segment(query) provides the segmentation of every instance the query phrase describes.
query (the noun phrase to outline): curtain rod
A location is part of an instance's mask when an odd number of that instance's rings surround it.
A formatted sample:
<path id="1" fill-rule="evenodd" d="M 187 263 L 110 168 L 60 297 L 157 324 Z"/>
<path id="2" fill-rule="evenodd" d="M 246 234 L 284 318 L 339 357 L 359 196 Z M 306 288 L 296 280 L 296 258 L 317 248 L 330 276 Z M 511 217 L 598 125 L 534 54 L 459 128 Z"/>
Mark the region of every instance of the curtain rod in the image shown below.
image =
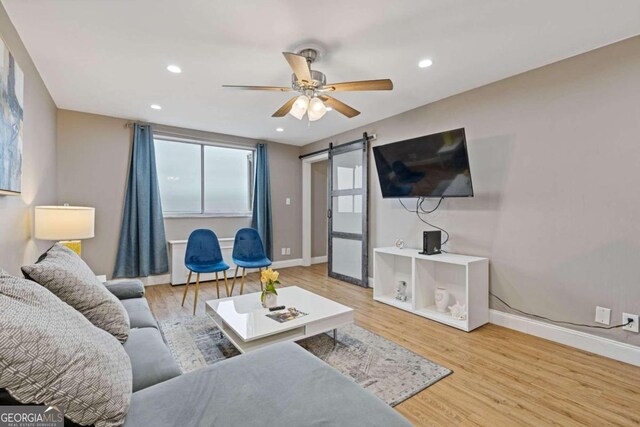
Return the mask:
<path id="1" fill-rule="evenodd" d="M 148 122 L 134 121 L 127 121 L 124 126 L 126 128 L 132 128 L 135 124 L 142 125 L 150 125 L 152 126 L 153 124 Z"/>
<path id="2" fill-rule="evenodd" d="M 244 147 L 254 149 L 259 141 L 254 142 L 250 138 L 238 137 L 231 135 L 216 134 L 214 132 L 194 130 L 195 133 L 189 132 L 188 129 L 174 127 L 167 125 L 156 124 L 148 122 L 132 121 L 127 121 L 123 127 L 132 129 L 135 124 L 152 126 L 154 129 L 154 135 L 161 137 L 180 139 L 196 143 L 203 143 L 213 145 L 232 147 Z M 234 138 L 248 139 L 250 141 L 236 141 Z M 196 133 L 202 133 L 206 135 L 197 135 Z M 215 134 L 209 137 L 207 134 Z M 231 139 L 227 139 L 228 135 Z"/>
<path id="3" fill-rule="evenodd" d="M 199 144 L 222 147 L 255 150 L 257 145 L 254 143 L 248 143 L 233 141 L 226 141 L 222 139 L 201 138 L 183 134 L 179 134 L 161 131 L 153 133 L 160 139 L 171 141 Z"/>
<path id="4" fill-rule="evenodd" d="M 129 121 L 125 123 L 124 127 L 127 128 L 132 128 L 135 124 L 142 125 L 152 125 L 151 123 L 135 121 Z"/>
<path id="5" fill-rule="evenodd" d="M 335 146 L 333 146 L 331 143 L 329 148 L 319 150 L 299 156 L 299 159 L 303 159 L 312 156 L 324 153 L 329 151 L 330 147 L 339 147 L 360 142 L 366 137 L 368 141 L 373 141 L 377 139 L 377 134 L 373 134 L 369 135 L 365 131 L 362 138 L 342 144 Z"/>

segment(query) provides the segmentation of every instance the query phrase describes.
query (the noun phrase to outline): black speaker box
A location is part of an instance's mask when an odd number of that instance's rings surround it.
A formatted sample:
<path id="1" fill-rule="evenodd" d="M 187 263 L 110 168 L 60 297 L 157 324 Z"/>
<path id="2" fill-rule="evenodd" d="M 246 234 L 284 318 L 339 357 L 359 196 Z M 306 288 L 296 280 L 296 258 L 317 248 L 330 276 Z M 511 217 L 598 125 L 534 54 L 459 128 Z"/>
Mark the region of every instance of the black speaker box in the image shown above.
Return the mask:
<path id="1" fill-rule="evenodd" d="M 420 254 L 430 255 L 439 254 L 441 253 L 441 232 L 442 231 L 438 230 L 433 231 L 423 231 L 423 250 Z"/>

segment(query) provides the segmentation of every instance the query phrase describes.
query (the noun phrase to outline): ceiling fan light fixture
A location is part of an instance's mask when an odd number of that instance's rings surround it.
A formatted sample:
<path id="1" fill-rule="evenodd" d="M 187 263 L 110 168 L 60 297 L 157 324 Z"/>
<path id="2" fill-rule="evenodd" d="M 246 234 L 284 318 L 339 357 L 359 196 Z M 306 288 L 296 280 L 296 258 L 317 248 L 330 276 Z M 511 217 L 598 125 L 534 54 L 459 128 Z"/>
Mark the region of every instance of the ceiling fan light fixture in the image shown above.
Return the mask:
<path id="1" fill-rule="evenodd" d="M 305 110 L 308 108 L 310 100 L 305 94 L 298 96 L 297 100 L 295 101 L 294 106 L 299 109 L 303 109 Z"/>
<path id="2" fill-rule="evenodd" d="M 350 119 L 359 115 L 359 111 L 331 96 L 327 93 L 354 91 L 388 91 L 393 90 L 393 82 L 389 79 L 363 80 L 344 82 L 327 83 L 325 74 L 317 70 L 311 70 L 311 64 L 319 58 L 318 50 L 314 47 L 305 46 L 300 49 L 296 49 L 297 53 L 289 52 L 282 52 L 292 72 L 290 87 L 272 86 L 223 85 L 223 87 L 235 89 L 268 91 L 291 92 L 295 94 L 270 116 L 280 118 L 290 114 L 300 120 L 307 114 L 309 121 L 316 121 L 323 117 L 327 111 L 335 111 Z"/>
<path id="3" fill-rule="evenodd" d="M 308 115 L 309 121 L 314 121 L 318 120 L 324 116 L 327 112 L 327 108 L 323 102 L 317 97 L 315 97 L 310 100 L 308 111 Z"/>
<path id="4" fill-rule="evenodd" d="M 293 105 L 289 113 L 293 116 L 300 120 L 302 119 L 307 111 L 309 104 L 309 98 L 305 95 L 300 95 L 296 100 Z"/>

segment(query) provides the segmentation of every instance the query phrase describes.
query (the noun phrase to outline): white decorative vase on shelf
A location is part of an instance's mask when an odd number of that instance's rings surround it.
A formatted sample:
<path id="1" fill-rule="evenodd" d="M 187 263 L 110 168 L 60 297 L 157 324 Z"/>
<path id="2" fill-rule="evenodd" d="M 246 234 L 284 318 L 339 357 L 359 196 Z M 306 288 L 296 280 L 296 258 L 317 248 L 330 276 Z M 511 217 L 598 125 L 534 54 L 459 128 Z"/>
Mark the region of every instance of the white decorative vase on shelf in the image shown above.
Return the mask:
<path id="1" fill-rule="evenodd" d="M 263 307 L 268 308 L 270 308 L 278 306 L 277 295 L 273 293 L 267 292 L 266 294 L 265 292 L 265 297 L 263 303 Z"/>
<path id="2" fill-rule="evenodd" d="M 435 302 L 437 311 L 442 313 L 446 313 L 447 311 L 449 299 L 449 294 L 448 290 L 444 288 L 438 287 L 435 291 Z"/>

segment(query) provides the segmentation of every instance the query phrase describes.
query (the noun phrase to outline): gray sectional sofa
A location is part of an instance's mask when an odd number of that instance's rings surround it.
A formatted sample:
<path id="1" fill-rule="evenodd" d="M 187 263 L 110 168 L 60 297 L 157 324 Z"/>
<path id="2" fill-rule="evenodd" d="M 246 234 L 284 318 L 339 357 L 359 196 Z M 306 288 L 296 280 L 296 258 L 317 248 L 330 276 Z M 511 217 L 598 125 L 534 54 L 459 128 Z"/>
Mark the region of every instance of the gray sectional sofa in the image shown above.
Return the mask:
<path id="1" fill-rule="evenodd" d="M 300 426 L 410 426 L 408 422 L 385 403 L 294 343 L 280 344 L 223 361 L 211 366 L 188 373 L 182 374 L 164 341 L 144 294 L 144 289 L 140 281 L 115 281 L 104 284 L 120 301 L 129 315 L 131 330 L 123 346 L 131 361 L 133 388 L 131 402 L 124 427 L 214 427 L 264 426 L 277 425 Z M 0 390 L 0 404 L 18 404 L 7 392 Z M 73 426 L 77 425 L 66 419 L 65 425 Z"/>
<path id="2" fill-rule="evenodd" d="M 300 426 L 406 426 L 410 424 L 390 407 L 332 368 L 294 343 L 275 345 L 262 350 L 232 358 L 193 372 L 180 375 L 180 371 L 164 343 L 146 299 L 142 296 L 143 288 L 135 282 L 115 283 L 107 283 L 107 288 L 121 300 L 129 315 L 132 329 L 124 347 L 131 360 L 133 376 L 133 397 L 124 427 L 161 426 L 201 427 L 224 426 L 258 426 L 277 425 Z"/>
<path id="3" fill-rule="evenodd" d="M 131 361 L 133 382 L 132 389 L 134 393 L 140 390 L 181 375 L 181 370 L 175 361 L 164 341 L 144 294 L 144 288 L 141 282 L 134 280 L 130 281 L 116 281 L 108 282 L 104 285 L 117 297 L 125 308 L 129 316 L 131 330 L 128 337 L 123 346 Z"/>

